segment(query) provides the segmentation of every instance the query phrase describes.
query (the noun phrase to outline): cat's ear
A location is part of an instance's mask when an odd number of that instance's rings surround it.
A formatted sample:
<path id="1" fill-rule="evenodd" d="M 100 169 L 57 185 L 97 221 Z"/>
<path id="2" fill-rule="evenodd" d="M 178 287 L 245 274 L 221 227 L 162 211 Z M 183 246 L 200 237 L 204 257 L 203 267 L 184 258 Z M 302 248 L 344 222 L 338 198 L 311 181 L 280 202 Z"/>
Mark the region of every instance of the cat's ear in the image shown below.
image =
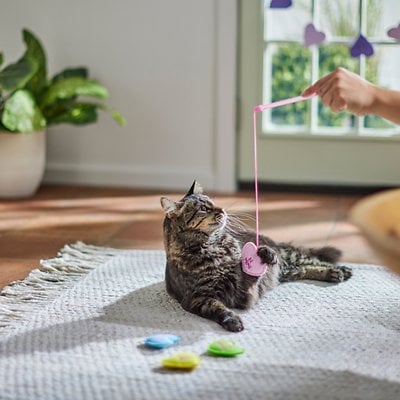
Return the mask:
<path id="1" fill-rule="evenodd" d="M 192 185 L 188 192 L 185 196 L 185 197 L 189 196 L 193 194 L 201 194 L 203 193 L 203 189 L 199 183 L 195 180 Z"/>
<path id="2" fill-rule="evenodd" d="M 172 200 L 165 197 L 161 197 L 160 199 L 161 205 L 164 210 L 166 213 L 170 213 L 177 210 L 177 203 Z"/>

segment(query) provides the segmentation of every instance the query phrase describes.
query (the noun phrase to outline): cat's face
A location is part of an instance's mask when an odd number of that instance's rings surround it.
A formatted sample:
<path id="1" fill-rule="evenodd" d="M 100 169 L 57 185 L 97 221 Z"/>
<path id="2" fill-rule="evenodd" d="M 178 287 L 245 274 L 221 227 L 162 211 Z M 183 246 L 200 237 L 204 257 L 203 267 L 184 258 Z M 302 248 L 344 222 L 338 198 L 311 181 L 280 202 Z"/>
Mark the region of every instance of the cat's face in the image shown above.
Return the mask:
<path id="1" fill-rule="evenodd" d="M 227 218 L 226 212 L 221 208 L 217 207 L 209 197 L 203 194 L 201 186 L 195 181 L 187 194 L 180 201 L 176 202 L 165 197 L 161 197 L 161 204 L 166 214 L 166 218 L 170 220 L 171 224 L 180 231 L 187 230 L 197 231 L 209 234 L 224 228 Z"/>

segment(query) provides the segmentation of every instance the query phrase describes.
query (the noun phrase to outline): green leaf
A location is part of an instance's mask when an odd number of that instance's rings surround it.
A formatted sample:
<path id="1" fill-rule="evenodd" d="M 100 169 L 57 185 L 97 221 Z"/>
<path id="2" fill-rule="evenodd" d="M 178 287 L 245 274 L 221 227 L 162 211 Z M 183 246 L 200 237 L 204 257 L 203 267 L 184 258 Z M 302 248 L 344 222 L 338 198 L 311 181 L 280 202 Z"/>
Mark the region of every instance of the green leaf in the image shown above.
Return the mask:
<path id="1" fill-rule="evenodd" d="M 122 114 L 115 110 L 111 110 L 111 114 L 114 120 L 121 126 L 125 126 L 127 124 L 127 120 L 126 119 Z"/>
<path id="2" fill-rule="evenodd" d="M 65 123 L 69 123 L 77 125 L 82 125 L 92 123 L 97 121 L 97 110 L 98 106 L 97 104 L 77 102 L 69 100 L 54 104 L 54 106 L 46 109 L 46 117 L 49 125 L 54 124 Z"/>
<path id="3" fill-rule="evenodd" d="M 65 99 L 57 102 L 50 106 L 45 108 L 43 113 L 47 121 L 48 125 L 62 123 L 70 123 L 80 125 L 91 123 L 97 121 L 97 108 L 107 112 L 110 112 L 113 118 L 118 124 L 122 126 L 126 125 L 126 119 L 118 111 L 109 109 L 106 105 L 99 103 L 95 103 L 77 102 L 73 99 Z"/>
<path id="4" fill-rule="evenodd" d="M 66 79 L 64 78 L 75 77 L 88 78 L 88 72 L 87 68 L 83 67 L 78 67 L 74 68 L 68 68 L 53 76 L 51 80 L 50 85 L 51 85 L 57 82 Z"/>
<path id="5" fill-rule="evenodd" d="M 11 131 L 16 132 L 28 132 L 37 131 L 46 128 L 46 122 L 31 93 L 26 90 L 17 90 L 13 95 L 9 97 L 7 101 L 5 102 L 2 117 L 2 124 Z"/>
<path id="6" fill-rule="evenodd" d="M 26 29 L 23 29 L 23 38 L 27 48 L 26 52 L 24 56 L 29 59 L 34 61 L 37 65 L 37 70 L 30 80 L 27 85 L 28 90 L 32 91 L 35 96 L 38 96 L 47 85 L 47 64 L 46 55 L 42 45 L 39 40 L 33 33 Z"/>
<path id="7" fill-rule="evenodd" d="M 4 59 L 4 57 L 2 53 L 0 51 L 0 65 L 3 63 Z"/>
<path id="8" fill-rule="evenodd" d="M 48 122 L 53 118 L 65 112 L 73 106 L 76 102 L 75 98 L 70 98 L 68 99 L 62 99 L 42 109 L 43 114 L 46 119 Z"/>
<path id="9" fill-rule="evenodd" d="M 125 117 L 120 113 L 117 110 L 111 109 L 104 104 L 98 104 L 98 108 L 99 108 L 106 112 L 110 112 L 113 119 L 121 126 L 125 126 L 127 123 L 127 121 Z"/>
<path id="10" fill-rule="evenodd" d="M 43 95 L 40 102 L 41 108 L 48 106 L 60 99 L 66 99 L 81 95 L 84 96 L 88 96 L 100 98 L 104 98 L 108 97 L 108 92 L 106 88 L 97 81 L 78 77 L 69 77 L 55 83 L 48 88 Z"/>
<path id="11" fill-rule="evenodd" d="M 28 81 L 30 80 L 37 70 L 38 66 L 34 61 L 27 58 L 24 56 L 14 64 L 10 64 L 1 71 L 0 72 L 0 91 L 6 91 L 11 92 L 16 90 L 25 86 Z"/>

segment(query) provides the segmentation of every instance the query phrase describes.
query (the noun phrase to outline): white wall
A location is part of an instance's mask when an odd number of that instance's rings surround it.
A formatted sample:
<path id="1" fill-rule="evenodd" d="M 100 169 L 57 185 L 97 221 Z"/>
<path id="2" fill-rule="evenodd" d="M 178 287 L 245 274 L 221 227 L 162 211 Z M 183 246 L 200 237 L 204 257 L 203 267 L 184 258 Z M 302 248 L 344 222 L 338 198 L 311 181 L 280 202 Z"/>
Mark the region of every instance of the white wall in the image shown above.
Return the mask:
<path id="1" fill-rule="evenodd" d="M 7 61 L 13 61 L 23 53 L 21 30 L 24 26 L 34 31 L 41 39 L 47 51 L 50 73 L 55 73 L 67 66 L 85 65 L 89 67 L 92 77 L 98 79 L 109 88 L 111 94 L 109 102 L 126 116 L 129 125 L 120 129 L 107 114 L 101 115 L 98 124 L 79 127 L 64 125 L 49 129 L 46 180 L 50 182 L 61 182 L 140 187 L 185 189 L 195 177 L 209 190 L 232 191 L 235 187 L 235 138 L 236 0 L 43 0 L 14 0 L 7 3 L 7 12 L 0 17 L 0 49 L 4 51 Z"/>

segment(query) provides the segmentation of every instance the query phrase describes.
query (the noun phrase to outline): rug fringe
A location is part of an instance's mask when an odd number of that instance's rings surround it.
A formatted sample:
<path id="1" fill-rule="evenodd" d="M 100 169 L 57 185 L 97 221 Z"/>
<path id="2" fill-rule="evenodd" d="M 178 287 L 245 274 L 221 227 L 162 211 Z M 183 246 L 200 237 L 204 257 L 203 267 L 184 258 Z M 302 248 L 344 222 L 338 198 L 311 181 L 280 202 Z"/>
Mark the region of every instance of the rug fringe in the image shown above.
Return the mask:
<path id="1" fill-rule="evenodd" d="M 121 250 L 90 245 L 79 241 L 73 244 L 66 245 L 60 250 L 55 258 L 42 260 L 40 262 L 40 267 L 31 271 L 29 275 L 23 280 L 14 282 L 4 288 L 0 293 L 0 328 L 13 327 L 13 324 L 23 319 L 27 313 L 41 308 L 44 301 L 58 294 L 61 287 L 72 285 L 80 276 L 87 273 L 116 255 L 121 253 Z"/>

